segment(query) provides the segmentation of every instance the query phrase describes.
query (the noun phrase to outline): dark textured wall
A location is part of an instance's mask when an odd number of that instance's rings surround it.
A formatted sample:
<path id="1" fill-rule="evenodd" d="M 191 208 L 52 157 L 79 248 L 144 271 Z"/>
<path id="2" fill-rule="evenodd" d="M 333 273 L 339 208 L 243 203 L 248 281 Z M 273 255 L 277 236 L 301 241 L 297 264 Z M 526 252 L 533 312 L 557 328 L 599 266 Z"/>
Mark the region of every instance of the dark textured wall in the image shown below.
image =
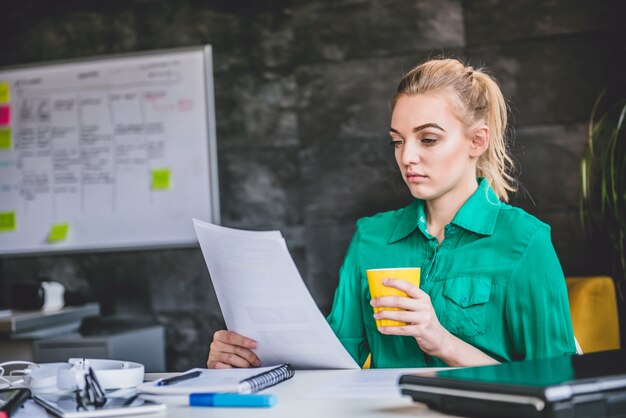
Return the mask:
<path id="1" fill-rule="evenodd" d="M 201 1 L 128 0 L 124 1 L 67 0 L 4 1 L 0 9 L 0 66 L 212 43 L 214 54 L 218 149 L 222 219 L 225 225 L 252 229 L 281 228 L 309 289 L 325 314 L 330 308 L 338 270 L 357 218 L 404 205 L 410 198 L 396 171 L 388 139 L 389 100 L 400 75 L 424 58 L 442 53 L 468 59 L 472 64 L 491 68 L 511 103 L 515 140 L 513 151 L 522 168 L 521 180 L 525 188 L 512 201 L 552 225 L 555 246 L 567 275 L 609 273 L 602 245 L 583 236 L 578 220 L 578 161 L 585 143 L 586 125 L 595 97 L 611 76 L 616 49 L 623 44 L 624 5 L 619 1 L 563 0 L 469 0 Z M 88 289 L 100 303 L 105 314 L 139 321 L 154 320 L 167 326 L 168 370 L 179 370 L 204 365 L 212 332 L 224 325 L 200 249 L 4 258 L 4 278 L 14 281 L 46 276 L 65 283 L 69 289 Z"/>

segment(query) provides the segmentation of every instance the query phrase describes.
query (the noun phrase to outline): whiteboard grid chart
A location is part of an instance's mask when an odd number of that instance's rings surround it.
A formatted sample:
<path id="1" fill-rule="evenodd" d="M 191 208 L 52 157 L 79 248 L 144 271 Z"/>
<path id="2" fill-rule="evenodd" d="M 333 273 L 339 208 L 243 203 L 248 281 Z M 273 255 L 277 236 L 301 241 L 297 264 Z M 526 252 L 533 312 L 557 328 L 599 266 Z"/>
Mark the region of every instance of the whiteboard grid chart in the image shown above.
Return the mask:
<path id="1" fill-rule="evenodd" d="M 210 219 L 219 224 L 219 202 L 211 46 L 163 51 L 0 70 L 0 254 L 25 254 L 78 251 L 132 249 L 197 245 L 192 218 Z"/>

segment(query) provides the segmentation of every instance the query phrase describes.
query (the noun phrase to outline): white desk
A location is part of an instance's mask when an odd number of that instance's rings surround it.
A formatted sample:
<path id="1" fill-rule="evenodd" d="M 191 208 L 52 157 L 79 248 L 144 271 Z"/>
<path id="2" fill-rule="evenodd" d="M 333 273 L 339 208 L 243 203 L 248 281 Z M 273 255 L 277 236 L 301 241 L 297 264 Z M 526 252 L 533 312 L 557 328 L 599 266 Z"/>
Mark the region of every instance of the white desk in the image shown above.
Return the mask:
<path id="1" fill-rule="evenodd" d="M 175 418 L 236 417 L 319 418 L 334 418 L 417 417 L 440 417 L 449 416 L 428 409 L 425 405 L 412 402 L 411 398 L 387 396 L 381 397 L 368 396 L 367 398 L 354 396 L 342 397 L 340 393 L 332 393 L 324 392 L 325 385 L 333 385 L 339 380 L 349 378 L 349 374 L 360 372 L 344 370 L 305 371 L 299 370 L 292 379 L 283 382 L 262 392 L 276 394 L 279 400 L 276 406 L 269 408 L 224 408 L 182 407 L 168 406 L 165 416 Z M 161 377 L 167 377 L 173 374 L 146 374 L 146 380 L 152 380 Z M 388 389 L 385 394 L 390 394 Z"/>

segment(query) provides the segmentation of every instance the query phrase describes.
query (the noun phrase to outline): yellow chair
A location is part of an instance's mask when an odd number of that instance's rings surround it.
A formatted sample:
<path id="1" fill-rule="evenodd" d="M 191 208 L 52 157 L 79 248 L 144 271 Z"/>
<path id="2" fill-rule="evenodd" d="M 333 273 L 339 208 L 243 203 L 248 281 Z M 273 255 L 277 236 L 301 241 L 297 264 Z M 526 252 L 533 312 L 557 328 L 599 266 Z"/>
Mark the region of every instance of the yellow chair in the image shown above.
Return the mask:
<path id="1" fill-rule="evenodd" d="M 572 320 L 575 335 L 584 353 L 616 349 L 620 349 L 619 320 L 615 288 L 612 278 L 605 276 L 591 276 L 587 277 L 570 277 L 566 278 Z"/>

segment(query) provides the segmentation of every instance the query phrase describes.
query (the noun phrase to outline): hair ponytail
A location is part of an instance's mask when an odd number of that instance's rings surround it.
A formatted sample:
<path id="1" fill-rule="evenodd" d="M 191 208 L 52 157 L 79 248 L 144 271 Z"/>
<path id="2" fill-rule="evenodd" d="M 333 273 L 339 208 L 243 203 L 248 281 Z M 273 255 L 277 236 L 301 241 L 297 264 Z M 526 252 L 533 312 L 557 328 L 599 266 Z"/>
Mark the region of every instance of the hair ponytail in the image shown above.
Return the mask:
<path id="1" fill-rule="evenodd" d="M 485 120 L 490 132 L 490 144 L 484 155 L 479 158 L 477 165 L 477 175 L 486 177 L 497 196 L 504 201 L 508 201 L 508 192 L 515 192 L 517 189 L 516 185 L 517 181 L 512 173 L 515 169 L 515 164 L 508 151 L 506 135 L 507 131 L 508 107 L 499 87 L 492 77 L 481 71 L 475 71 L 473 75 L 480 88 L 484 92 L 487 106 Z"/>

